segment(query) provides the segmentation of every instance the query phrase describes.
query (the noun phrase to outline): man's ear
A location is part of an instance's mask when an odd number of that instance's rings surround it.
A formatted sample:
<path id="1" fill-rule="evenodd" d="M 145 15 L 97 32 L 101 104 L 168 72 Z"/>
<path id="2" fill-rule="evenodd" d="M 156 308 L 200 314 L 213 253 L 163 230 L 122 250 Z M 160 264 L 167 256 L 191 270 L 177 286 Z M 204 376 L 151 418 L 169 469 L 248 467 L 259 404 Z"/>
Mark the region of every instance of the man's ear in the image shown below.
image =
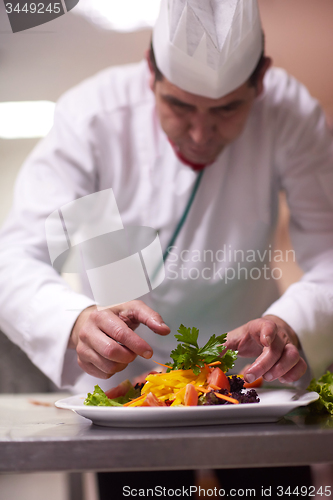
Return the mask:
<path id="1" fill-rule="evenodd" d="M 147 62 L 149 69 L 150 73 L 149 80 L 149 85 L 150 89 L 154 92 L 155 86 L 155 72 L 152 64 L 150 58 L 149 54 L 150 52 L 148 48 L 145 53 L 145 58 Z"/>
<path id="2" fill-rule="evenodd" d="M 262 94 L 262 93 L 264 89 L 264 78 L 267 71 L 271 66 L 272 64 L 272 59 L 269 57 L 265 57 L 265 59 L 264 63 L 261 68 L 257 78 L 256 93 L 257 97 Z"/>

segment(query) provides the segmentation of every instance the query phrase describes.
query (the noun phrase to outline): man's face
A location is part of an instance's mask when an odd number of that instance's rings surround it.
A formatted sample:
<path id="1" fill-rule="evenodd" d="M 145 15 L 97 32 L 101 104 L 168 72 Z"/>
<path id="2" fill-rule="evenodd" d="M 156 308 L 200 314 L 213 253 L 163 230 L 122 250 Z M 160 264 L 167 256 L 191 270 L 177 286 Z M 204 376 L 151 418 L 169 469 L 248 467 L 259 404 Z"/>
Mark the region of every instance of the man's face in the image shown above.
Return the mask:
<path id="1" fill-rule="evenodd" d="M 231 93 L 219 99 L 211 99 L 186 92 L 174 85 L 164 77 L 161 81 L 155 81 L 153 73 L 151 79 L 151 87 L 155 95 L 158 114 L 162 128 L 170 140 L 178 147 L 181 154 L 192 163 L 205 164 L 213 162 L 226 146 L 235 140 L 242 132 L 255 98 L 259 94 L 258 87 L 250 87 L 247 82 Z"/>

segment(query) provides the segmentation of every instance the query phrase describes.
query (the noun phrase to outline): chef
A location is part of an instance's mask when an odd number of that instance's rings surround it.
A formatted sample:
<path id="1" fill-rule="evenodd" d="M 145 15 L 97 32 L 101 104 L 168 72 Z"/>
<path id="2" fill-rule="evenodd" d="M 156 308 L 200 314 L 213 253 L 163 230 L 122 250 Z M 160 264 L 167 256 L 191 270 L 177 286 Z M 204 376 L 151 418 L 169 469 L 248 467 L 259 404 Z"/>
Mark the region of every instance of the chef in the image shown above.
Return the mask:
<path id="1" fill-rule="evenodd" d="M 281 69 L 271 68 L 271 60 L 264 55 L 264 39 L 256 0 L 237 0 L 201 2 L 194 0 L 163 0 L 146 60 L 138 64 L 107 69 L 66 93 L 57 104 L 53 129 L 26 160 L 17 181 L 13 208 L 2 231 L 0 250 L 0 327 L 56 385 L 91 391 L 96 376 L 105 388 L 152 368 L 153 360 L 165 362 L 174 343 L 173 335 L 181 323 L 199 328 L 202 345 L 211 334 L 228 332 L 227 345 L 242 356 L 255 358 L 244 374 L 249 383 L 261 376 L 267 381 L 297 382 L 312 374 L 320 374 L 333 361 L 332 340 L 333 301 L 333 144 L 322 111 L 303 86 Z M 165 255 L 165 279 L 159 286 L 139 299 L 99 310 L 86 277 L 82 275 L 82 293 L 74 292 L 51 265 L 44 225 L 50 214 L 72 201 L 112 188 L 124 226 L 148 226 L 156 229 Z M 280 277 L 279 263 L 286 257 L 273 252 L 272 241 L 278 210 L 278 192 L 285 190 L 291 213 L 291 232 L 297 260 L 306 273 L 279 298 L 275 281 Z"/>

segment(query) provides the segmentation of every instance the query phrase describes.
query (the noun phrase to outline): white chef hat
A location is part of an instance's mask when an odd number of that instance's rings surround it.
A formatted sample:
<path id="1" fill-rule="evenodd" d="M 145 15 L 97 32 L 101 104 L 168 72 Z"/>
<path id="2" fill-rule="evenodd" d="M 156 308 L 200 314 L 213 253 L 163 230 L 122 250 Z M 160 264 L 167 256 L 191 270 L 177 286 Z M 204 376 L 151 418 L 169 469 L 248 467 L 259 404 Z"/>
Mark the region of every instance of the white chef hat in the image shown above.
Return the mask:
<path id="1" fill-rule="evenodd" d="M 167 79 L 185 91 L 207 97 L 216 99 L 228 94 L 243 84 L 250 76 L 259 61 L 263 48 L 263 36 L 257 0 L 162 0 L 160 13 L 153 32 L 153 46 L 157 66 Z"/>

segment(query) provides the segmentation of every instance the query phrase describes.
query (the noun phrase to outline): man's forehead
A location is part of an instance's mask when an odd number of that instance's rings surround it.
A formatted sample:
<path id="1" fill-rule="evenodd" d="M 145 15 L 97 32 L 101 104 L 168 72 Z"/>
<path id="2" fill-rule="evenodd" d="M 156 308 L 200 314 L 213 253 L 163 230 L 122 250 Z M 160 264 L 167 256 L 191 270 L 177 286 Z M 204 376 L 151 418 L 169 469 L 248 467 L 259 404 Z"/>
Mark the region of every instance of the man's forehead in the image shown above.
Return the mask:
<path id="1" fill-rule="evenodd" d="M 163 96 L 168 96 L 173 97 L 179 101 L 195 106 L 201 106 L 209 108 L 224 106 L 229 104 L 246 98 L 251 90 L 247 82 L 230 93 L 218 99 L 209 98 L 187 92 L 172 83 L 164 77 L 161 81 L 157 82 L 159 89 L 159 93 Z"/>

